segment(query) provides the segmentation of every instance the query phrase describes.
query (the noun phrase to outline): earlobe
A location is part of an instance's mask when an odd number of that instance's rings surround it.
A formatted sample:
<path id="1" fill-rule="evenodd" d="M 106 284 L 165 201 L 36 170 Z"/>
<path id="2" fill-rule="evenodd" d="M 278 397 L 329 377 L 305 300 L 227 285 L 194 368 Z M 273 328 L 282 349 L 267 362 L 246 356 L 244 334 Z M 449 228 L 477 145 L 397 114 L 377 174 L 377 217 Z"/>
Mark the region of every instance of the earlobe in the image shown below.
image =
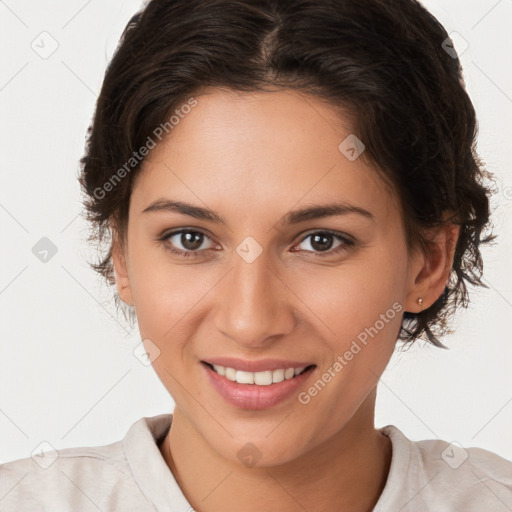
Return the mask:
<path id="1" fill-rule="evenodd" d="M 115 240 L 112 246 L 112 258 L 114 269 L 115 279 L 119 297 L 126 304 L 133 306 L 134 304 L 131 289 L 128 271 L 128 268 L 124 252 L 119 241 Z"/>
<path id="2" fill-rule="evenodd" d="M 418 313 L 429 307 L 442 295 L 448 282 L 452 270 L 454 254 L 458 238 L 460 226 L 450 223 L 446 223 L 437 230 L 433 238 L 424 251 L 415 253 L 410 274 L 411 280 L 405 306 L 406 311 Z"/>

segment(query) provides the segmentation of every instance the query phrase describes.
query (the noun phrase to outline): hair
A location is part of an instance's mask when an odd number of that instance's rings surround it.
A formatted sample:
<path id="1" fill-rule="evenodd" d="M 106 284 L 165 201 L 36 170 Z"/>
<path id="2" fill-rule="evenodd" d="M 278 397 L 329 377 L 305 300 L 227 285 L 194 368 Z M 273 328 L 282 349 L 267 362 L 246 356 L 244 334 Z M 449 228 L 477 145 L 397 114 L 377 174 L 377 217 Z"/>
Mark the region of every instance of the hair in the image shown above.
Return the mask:
<path id="1" fill-rule="evenodd" d="M 420 337 L 442 348 L 439 338 L 450 331 L 448 321 L 459 306 L 468 307 L 467 284 L 485 286 L 481 280 L 483 268 L 480 246 L 494 238 L 489 233 L 489 189 L 484 182 L 489 176 L 476 152 L 477 124 L 474 108 L 465 89 L 460 62 L 453 49 L 445 50 L 450 39 L 442 25 L 415 0 L 151 0 L 129 22 L 107 69 L 88 136 L 79 179 L 83 190 L 86 216 L 91 225 L 89 240 L 109 249 L 91 266 L 113 286 L 115 282 L 112 259 L 112 237 L 124 240 L 132 187 L 144 158 L 133 159 L 157 127 L 168 124 L 170 115 L 206 88 L 215 87 L 244 92 L 265 91 L 275 86 L 314 95 L 348 114 L 354 131 L 367 148 L 363 155 L 393 187 L 400 203 L 408 246 L 427 249 L 431 241 L 426 233 L 448 221 L 460 226 L 450 278 L 441 297 L 421 313 L 405 312 L 398 338 L 409 343 Z"/>

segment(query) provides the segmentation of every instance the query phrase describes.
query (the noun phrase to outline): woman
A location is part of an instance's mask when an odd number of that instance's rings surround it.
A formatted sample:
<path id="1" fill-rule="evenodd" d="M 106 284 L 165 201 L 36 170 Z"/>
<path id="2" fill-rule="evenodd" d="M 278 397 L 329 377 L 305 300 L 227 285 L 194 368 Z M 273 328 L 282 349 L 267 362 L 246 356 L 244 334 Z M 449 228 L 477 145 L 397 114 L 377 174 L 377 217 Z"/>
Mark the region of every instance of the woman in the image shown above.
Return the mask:
<path id="1" fill-rule="evenodd" d="M 173 414 L 140 419 L 120 442 L 101 447 L 65 449 L 48 468 L 27 458 L 0 467 L 1 510 L 153 510 L 214 512 L 219 511 L 455 511 L 510 510 L 512 506 L 512 463 L 477 447 L 467 449 L 438 440 L 411 442 L 395 426 L 374 429 L 376 387 L 398 341 L 408 343 L 422 337 L 439 347 L 451 313 L 467 303 L 466 284 L 481 285 L 481 245 L 490 239 L 488 192 L 475 148 L 476 115 L 462 82 L 460 64 L 441 25 L 417 1 L 176 1 L 153 0 L 131 20 L 106 74 L 90 133 L 80 179 L 95 238 L 109 241 L 109 250 L 95 268 L 116 287 L 120 301 L 135 313 L 148 359 L 176 403 Z"/>

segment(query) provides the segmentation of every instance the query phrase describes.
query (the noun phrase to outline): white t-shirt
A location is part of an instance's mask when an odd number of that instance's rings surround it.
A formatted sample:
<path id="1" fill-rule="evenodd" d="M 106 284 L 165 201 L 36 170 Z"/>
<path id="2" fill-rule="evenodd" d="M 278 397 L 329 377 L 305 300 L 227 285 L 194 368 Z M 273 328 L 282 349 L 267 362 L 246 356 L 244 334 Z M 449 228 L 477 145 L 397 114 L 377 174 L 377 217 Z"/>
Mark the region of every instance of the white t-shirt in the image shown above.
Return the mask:
<path id="1" fill-rule="evenodd" d="M 168 431 L 172 418 L 171 413 L 154 417 L 143 418 L 132 425 L 123 440 L 109 445 L 97 447 L 69 448 L 7 463 L 0 465 L 0 512 L 118 511 L 127 512 L 194 512 L 186 499 L 159 451 L 158 443 Z M 440 440 L 411 442 L 394 425 L 380 429 L 392 441 L 392 461 L 386 486 L 373 512 L 512 512 L 512 463 L 491 452 L 477 448 L 464 449 Z"/>

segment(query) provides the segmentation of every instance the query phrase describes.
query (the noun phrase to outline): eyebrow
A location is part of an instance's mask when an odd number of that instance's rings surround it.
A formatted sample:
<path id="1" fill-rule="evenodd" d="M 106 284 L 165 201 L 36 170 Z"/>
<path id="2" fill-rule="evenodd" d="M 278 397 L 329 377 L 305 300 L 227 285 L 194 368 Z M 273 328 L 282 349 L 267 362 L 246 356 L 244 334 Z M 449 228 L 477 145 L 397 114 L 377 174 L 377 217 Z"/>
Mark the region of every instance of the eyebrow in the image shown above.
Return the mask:
<path id="1" fill-rule="evenodd" d="M 369 219 L 375 221 L 375 216 L 369 211 L 363 208 L 344 202 L 337 202 L 332 204 L 320 205 L 314 205 L 289 212 L 283 216 L 279 223 L 293 225 L 310 220 L 332 216 L 338 216 L 352 214 L 357 214 Z M 182 214 L 190 216 L 200 220 L 206 220 L 221 224 L 226 224 L 225 220 L 218 214 L 210 209 L 197 206 L 184 202 L 160 199 L 154 202 L 142 211 L 142 213 L 157 212 L 163 211 Z"/>
<path id="2" fill-rule="evenodd" d="M 363 208 L 343 202 L 337 202 L 332 204 L 320 205 L 314 205 L 290 212 L 283 217 L 281 221 L 282 224 L 295 224 L 309 220 L 314 219 L 332 216 L 339 216 L 351 214 L 357 214 L 369 219 L 375 221 L 375 216 L 369 211 Z"/>
<path id="3" fill-rule="evenodd" d="M 142 213 L 157 212 L 163 211 L 183 214 L 202 220 L 207 220 L 222 224 L 226 224 L 222 217 L 210 209 L 192 205 L 184 202 L 160 199 L 154 202 L 142 211 Z"/>

